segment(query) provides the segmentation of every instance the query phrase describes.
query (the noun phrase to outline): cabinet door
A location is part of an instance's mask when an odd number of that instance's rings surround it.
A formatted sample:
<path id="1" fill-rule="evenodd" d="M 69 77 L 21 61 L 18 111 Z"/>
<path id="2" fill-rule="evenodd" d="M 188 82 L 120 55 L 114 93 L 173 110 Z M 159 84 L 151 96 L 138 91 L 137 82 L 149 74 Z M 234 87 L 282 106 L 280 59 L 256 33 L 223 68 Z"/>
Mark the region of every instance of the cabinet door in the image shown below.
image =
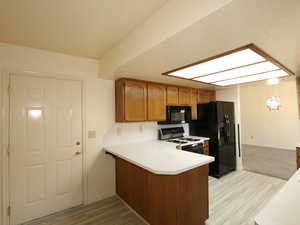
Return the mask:
<path id="1" fill-rule="evenodd" d="M 166 119 L 166 87 L 163 85 L 159 84 L 155 84 L 149 83 L 148 86 L 148 120 L 153 121 L 161 121 Z"/>
<path id="2" fill-rule="evenodd" d="M 208 96 L 209 102 L 212 101 L 216 101 L 216 92 L 214 91 L 208 91 Z"/>
<path id="3" fill-rule="evenodd" d="M 125 121 L 133 122 L 134 121 L 146 121 L 147 119 L 147 84 L 146 82 L 138 81 L 126 80 L 125 85 Z"/>
<path id="4" fill-rule="evenodd" d="M 168 86 L 167 89 L 167 105 L 178 105 L 179 92 L 178 87 L 172 86 Z"/>
<path id="5" fill-rule="evenodd" d="M 207 103 L 211 101 L 215 101 L 216 100 L 215 91 L 203 90 L 198 90 L 198 103 Z"/>
<path id="6" fill-rule="evenodd" d="M 299 169 L 300 167 L 300 148 L 297 147 L 296 150 L 296 157 L 297 169 Z"/>
<path id="7" fill-rule="evenodd" d="M 180 87 L 179 90 L 179 104 L 182 105 L 189 105 L 187 106 L 191 105 L 191 89 L 189 88 Z"/>
<path id="8" fill-rule="evenodd" d="M 198 95 L 198 90 L 196 89 L 191 89 L 191 98 L 192 114 L 192 120 L 197 120 L 197 111 Z"/>
<path id="9" fill-rule="evenodd" d="M 209 155 L 209 141 L 207 140 L 204 141 L 203 150 L 203 154 L 208 155 Z"/>

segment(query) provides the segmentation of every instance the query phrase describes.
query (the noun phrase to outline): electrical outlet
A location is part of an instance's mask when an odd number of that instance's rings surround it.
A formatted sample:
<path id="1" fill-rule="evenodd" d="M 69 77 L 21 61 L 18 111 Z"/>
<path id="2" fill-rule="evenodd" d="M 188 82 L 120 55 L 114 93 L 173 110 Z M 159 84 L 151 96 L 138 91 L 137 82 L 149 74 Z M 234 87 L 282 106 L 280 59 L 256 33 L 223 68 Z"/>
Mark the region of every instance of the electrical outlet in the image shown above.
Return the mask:
<path id="1" fill-rule="evenodd" d="M 144 129 L 144 127 L 145 126 L 141 125 L 139 127 L 139 132 L 142 133 L 143 133 Z"/>

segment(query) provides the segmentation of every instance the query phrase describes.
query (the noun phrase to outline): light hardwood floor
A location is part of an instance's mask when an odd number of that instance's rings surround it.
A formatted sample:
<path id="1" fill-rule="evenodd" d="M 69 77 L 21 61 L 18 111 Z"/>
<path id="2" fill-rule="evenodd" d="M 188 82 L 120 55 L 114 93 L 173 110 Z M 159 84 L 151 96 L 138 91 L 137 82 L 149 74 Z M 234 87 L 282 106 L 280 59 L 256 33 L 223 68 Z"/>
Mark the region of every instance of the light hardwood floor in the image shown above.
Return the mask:
<path id="1" fill-rule="evenodd" d="M 209 225 L 254 225 L 254 217 L 264 204 L 269 201 L 272 196 L 285 184 L 284 180 L 245 171 L 236 171 L 220 179 L 210 178 L 209 181 L 210 195 L 209 199 L 210 205 L 210 217 L 206 224 Z M 28 223 L 25 225 L 146 225 L 133 213 L 116 197 L 113 197 L 87 206 L 69 210 L 49 216 L 45 218 Z"/>

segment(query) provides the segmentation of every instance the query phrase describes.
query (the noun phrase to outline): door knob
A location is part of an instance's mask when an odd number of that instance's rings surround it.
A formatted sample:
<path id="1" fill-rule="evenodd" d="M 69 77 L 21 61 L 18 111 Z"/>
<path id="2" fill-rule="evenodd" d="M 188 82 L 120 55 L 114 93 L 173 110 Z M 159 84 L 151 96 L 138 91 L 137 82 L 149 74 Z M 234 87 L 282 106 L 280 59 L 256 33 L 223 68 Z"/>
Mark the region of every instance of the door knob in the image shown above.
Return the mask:
<path id="1" fill-rule="evenodd" d="M 80 145 L 80 141 L 78 141 L 77 140 L 76 145 Z"/>
<path id="2" fill-rule="evenodd" d="M 75 155 L 80 155 L 82 153 L 80 152 L 76 152 Z"/>

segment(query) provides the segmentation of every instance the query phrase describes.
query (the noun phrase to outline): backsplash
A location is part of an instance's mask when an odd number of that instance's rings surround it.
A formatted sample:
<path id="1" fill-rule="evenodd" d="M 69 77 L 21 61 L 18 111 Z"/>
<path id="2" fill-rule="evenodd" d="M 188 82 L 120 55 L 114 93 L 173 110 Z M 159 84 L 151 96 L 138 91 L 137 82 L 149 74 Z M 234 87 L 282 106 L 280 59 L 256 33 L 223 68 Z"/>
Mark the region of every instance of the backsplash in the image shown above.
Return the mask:
<path id="1" fill-rule="evenodd" d="M 178 124 L 162 125 L 158 125 L 157 122 L 140 122 L 136 123 L 115 123 L 107 133 L 105 134 L 104 139 L 104 146 L 108 146 L 124 144 L 136 142 L 139 142 L 158 139 L 158 129 L 162 128 L 173 127 L 183 126 L 185 131 L 185 135 L 189 135 L 189 125 L 187 124 Z"/>

